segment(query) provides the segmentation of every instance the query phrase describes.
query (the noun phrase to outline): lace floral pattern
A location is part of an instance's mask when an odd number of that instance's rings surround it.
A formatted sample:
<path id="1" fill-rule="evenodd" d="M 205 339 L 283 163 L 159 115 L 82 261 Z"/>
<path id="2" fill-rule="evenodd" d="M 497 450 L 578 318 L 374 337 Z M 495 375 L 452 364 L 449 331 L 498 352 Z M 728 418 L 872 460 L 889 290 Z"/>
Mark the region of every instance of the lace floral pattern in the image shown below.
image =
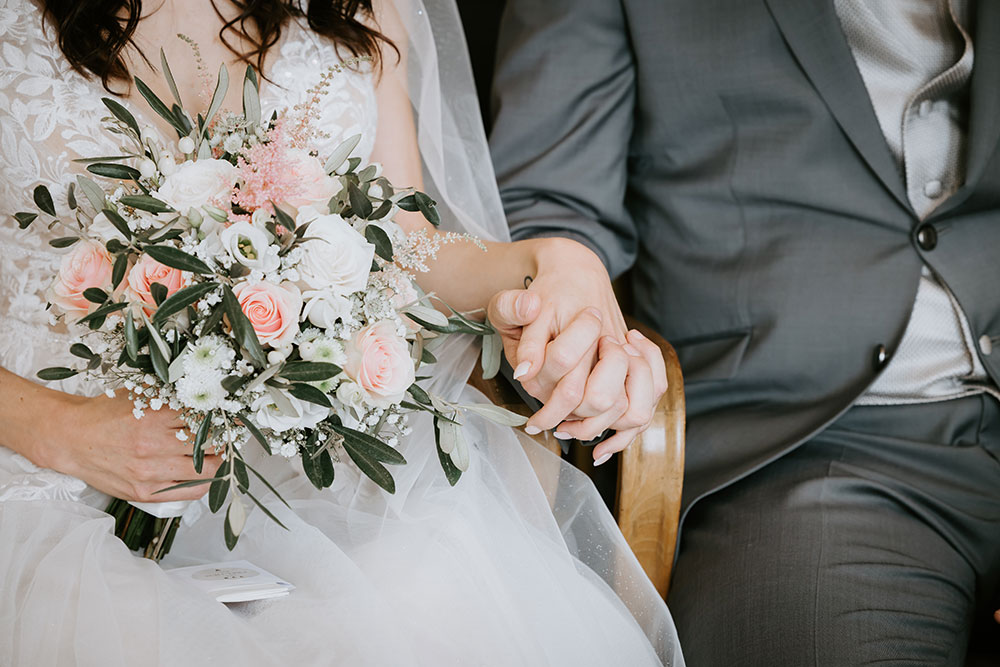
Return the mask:
<path id="1" fill-rule="evenodd" d="M 0 0 L 0 237 L 0 366 L 29 379 L 42 367 L 69 363 L 69 334 L 63 325 L 53 325 L 45 308 L 44 293 L 64 252 L 49 247 L 48 240 L 66 234 L 45 230 L 37 221 L 30 233 L 19 230 L 10 213 L 31 209 L 30 192 L 38 183 L 51 189 L 58 208 L 65 212 L 67 185 L 82 168 L 71 161 L 79 156 L 114 155 L 118 149 L 111 136 L 101 130 L 101 119 L 108 114 L 100 99 L 108 95 L 99 82 L 86 79 L 69 67 L 38 7 L 29 0 Z M 261 100 L 264 113 L 303 102 L 328 66 L 342 61 L 336 47 L 298 23 L 292 23 L 278 48 L 268 79 L 262 83 Z M 366 159 L 373 148 L 377 117 L 373 80 L 368 70 L 342 72 L 333 77 L 316 112 L 323 137 L 315 148 L 328 152 L 347 136 L 363 134 L 354 155 Z M 34 466 L 0 446 L 0 499 L 80 499 L 88 487 L 78 480 Z M 52 385 L 73 393 L 94 393 L 72 379 Z M 146 117 L 145 109 L 130 109 L 139 120 Z"/>

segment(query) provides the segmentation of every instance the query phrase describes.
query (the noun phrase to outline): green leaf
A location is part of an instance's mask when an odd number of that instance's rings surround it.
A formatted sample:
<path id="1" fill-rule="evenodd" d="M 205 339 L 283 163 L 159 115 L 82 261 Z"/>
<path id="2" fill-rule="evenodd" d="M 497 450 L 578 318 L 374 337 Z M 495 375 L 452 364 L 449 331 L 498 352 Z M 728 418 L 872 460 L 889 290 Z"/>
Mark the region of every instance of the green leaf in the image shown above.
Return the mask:
<path id="1" fill-rule="evenodd" d="M 229 375 L 222 380 L 221 384 L 226 391 L 230 394 L 235 394 L 236 391 L 247 384 L 250 380 L 249 376 Z"/>
<path id="2" fill-rule="evenodd" d="M 314 456 L 304 451 L 301 457 L 303 469 L 307 477 L 317 489 L 324 489 L 329 487 L 333 484 L 335 477 L 334 465 L 328 450 L 323 450 Z"/>
<path id="3" fill-rule="evenodd" d="M 244 116 L 248 122 L 255 126 L 260 124 L 261 118 L 261 109 L 258 86 L 255 74 L 252 67 L 248 65 L 245 74 L 243 88 L 243 108 Z"/>
<path id="4" fill-rule="evenodd" d="M 345 438 L 344 448 L 349 456 L 363 473 L 379 486 L 391 494 L 395 493 L 395 483 L 391 474 L 381 463 L 367 455 L 364 451 L 351 444 L 347 444 L 347 440 Z"/>
<path id="5" fill-rule="evenodd" d="M 201 335 L 206 335 L 214 331 L 219 325 L 225 312 L 224 306 L 220 303 L 215 306 L 208 318 L 203 323 L 201 331 Z"/>
<path id="6" fill-rule="evenodd" d="M 372 214 L 373 210 L 371 202 L 365 194 L 353 183 L 348 183 L 348 193 L 350 205 L 352 210 L 355 215 L 365 219 Z"/>
<path id="7" fill-rule="evenodd" d="M 483 377 L 488 380 L 494 378 L 498 373 L 501 363 L 502 342 L 500 336 L 495 334 L 484 336 L 481 356 L 481 360 L 483 371 Z"/>
<path id="8" fill-rule="evenodd" d="M 164 77 L 173 96 L 179 106 L 183 107 L 183 103 L 167 60 L 163 48 L 160 49 L 161 68 L 162 68 Z"/>
<path id="9" fill-rule="evenodd" d="M 334 431 L 343 436 L 345 447 L 349 443 L 370 458 L 391 465 L 402 465 L 406 463 L 405 459 L 398 451 L 369 434 L 340 425 L 332 425 Z"/>
<path id="10" fill-rule="evenodd" d="M 115 100 L 108 98 L 102 98 L 101 100 L 114 116 L 134 131 L 137 138 L 140 136 L 140 129 L 134 117 L 125 107 Z"/>
<path id="11" fill-rule="evenodd" d="M 164 354 L 158 345 L 149 345 L 150 356 L 155 374 L 165 383 L 169 382 L 169 360 Z"/>
<path id="12" fill-rule="evenodd" d="M 341 368 L 335 364 L 322 362 L 293 361 L 294 362 L 287 362 L 278 373 L 279 376 L 284 378 L 293 382 L 320 382 L 324 380 L 330 379 L 342 372 Z"/>
<path id="13" fill-rule="evenodd" d="M 278 223 L 284 227 L 289 231 L 295 231 L 296 227 L 294 219 L 286 212 L 279 208 L 277 204 L 272 201 L 275 217 Z"/>
<path id="14" fill-rule="evenodd" d="M 77 182 L 78 185 L 95 211 L 100 211 L 105 208 L 106 196 L 104 192 L 96 182 L 83 175 L 77 175 Z"/>
<path id="15" fill-rule="evenodd" d="M 95 163 L 87 166 L 87 171 L 97 175 L 109 178 L 124 180 L 137 180 L 142 174 L 136 169 L 127 165 L 116 164 L 112 163 Z"/>
<path id="16" fill-rule="evenodd" d="M 493 422 L 504 426 L 515 427 L 523 426 L 527 422 L 528 418 L 491 403 L 483 404 L 462 405 L 461 408 L 478 415 Z"/>
<path id="17" fill-rule="evenodd" d="M 112 285 L 114 289 L 117 289 L 124 277 L 127 269 L 128 261 L 128 256 L 125 254 L 121 254 L 116 257 L 113 267 L 112 276 Z"/>
<path id="18" fill-rule="evenodd" d="M 154 492 L 153 495 L 179 489 L 214 483 L 215 479 L 197 479 L 195 480 L 187 480 Z"/>
<path id="19" fill-rule="evenodd" d="M 442 448 L 440 443 L 441 433 L 438 418 L 435 418 L 433 423 L 437 453 L 439 458 L 440 464 L 450 485 L 454 487 L 462 476 L 462 471 L 457 468 L 452 461 L 450 455 L 445 453 Z"/>
<path id="20" fill-rule="evenodd" d="M 133 233 L 124 218 L 114 210 L 110 208 L 107 208 L 102 211 L 112 224 L 126 239 L 131 240 L 133 236 Z"/>
<path id="21" fill-rule="evenodd" d="M 223 305 L 235 338 L 240 345 L 246 350 L 251 359 L 261 366 L 266 365 L 266 358 L 255 331 L 246 316 L 243 312 L 238 300 L 229 286 L 223 286 Z"/>
<path id="22" fill-rule="evenodd" d="M 386 199 L 382 203 L 368 218 L 370 220 L 380 220 L 386 217 L 392 209 L 393 205 L 390 200 Z"/>
<path id="23" fill-rule="evenodd" d="M 329 408 L 333 407 L 329 398 L 319 389 L 312 385 L 301 383 L 292 383 L 288 389 L 289 393 L 296 398 L 325 407 Z"/>
<path id="24" fill-rule="evenodd" d="M 99 305 L 104 304 L 108 299 L 108 294 L 101 289 L 92 287 L 84 290 L 83 295 L 86 300 Z"/>
<path id="25" fill-rule="evenodd" d="M 228 90 L 229 80 L 228 72 L 224 63 L 220 67 L 215 90 L 207 113 L 205 119 L 202 135 L 204 136 L 214 116 L 221 107 L 223 103 Z"/>
<path id="26" fill-rule="evenodd" d="M 25 229 L 38 217 L 38 213 L 26 212 L 19 212 L 14 214 L 14 217 L 17 221 L 20 229 Z"/>
<path id="27" fill-rule="evenodd" d="M 67 190 L 67 202 L 70 208 L 74 210 L 78 208 L 78 205 L 75 194 L 75 183 L 69 183 Z"/>
<path id="28" fill-rule="evenodd" d="M 73 236 L 68 237 L 62 237 L 50 240 L 48 244 L 54 248 L 59 248 L 59 249 L 68 247 L 74 244 L 80 240 L 79 237 Z"/>
<path id="29" fill-rule="evenodd" d="M 125 309 L 128 304 L 126 303 L 109 303 L 98 308 L 94 311 L 78 321 L 80 325 L 88 324 L 96 320 L 105 318 L 109 314 Z"/>
<path id="30" fill-rule="evenodd" d="M 168 290 L 166 286 L 161 283 L 154 282 L 150 284 L 150 294 L 157 306 L 161 305 L 166 299 L 168 295 Z"/>
<path id="31" fill-rule="evenodd" d="M 70 353 L 78 357 L 89 361 L 91 359 L 96 356 L 90 348 L 84 344 L 80 343 L 76 343 L 70 346 Z"/>
<path id="32" fill-rule="evenodd" d="M 255 440 L 257 441 L 267 454 L 271 454 L 271 449 L 265 436 L 252 421 L 246 411 L 240 411 L 239 416 L 241 422 Z"/>
<path id="33" fill-rule="evenodd" d="M 164 102 L 138 77 L 134 77 L 137 88 L 142 95 L 153 110 L 173 127 L 177 133 L 179 138 L 185 136 L 187 132 Z"/>
<path id="34" fill-rule="evenodd" d="M 54 381 L 63 380 L 74 376 L 78 374 L 78 371 L 63 367 L 51 367 L 40 370 L 37 374 L 38 378 L 45 381 Z"/>
<path id="35" fill-rule="evenodd" d="M 128 195 L 123 197 L 118 201 L 124 206 L 149 212 L 155 214 L 170 212 L 175 210 L 164 202 L 156 198 L 149 195 Z"/>
<path id="36" fill-rule="evenodd" d="M 336 170 L 347 160 L 351 153 L 357 146 L 363 136 L 360 133 L 347 139 L 338 146 L 330 155 L 325 165 L 325 169 L 328 174 Z"/>
<path id="37" fill-rule="evenodd" d="M 377 172 L 377 167 L 374 165 L 370 165 L 364 169 L 357 174 L 358 178 L 361 183 L 366 183 L 372 180 L 375 176 Z"/>
<path id="38" fill-rule="evenodd" d="M 266 515 L 273 521 L 283 528 L 288 530 L 287 526 L 286 526 L 265 506 L 253 495 L 248 492 L 245 495 L 251 499 L 264 513 Z"/>
<path id="39" fill-rule="evenodd" d="M 208 498 L 210 510 L 214 513 L 221 509 L 229 492 L 230 484 L 228 477 L 231 464 L 231 459 L 222 463 L 216 473 L 209 489 Z"/>
<path id="40" fill-rule="evenodd" d="M 134 323 L 133 313 L 130 309 L 126 314 L 125 319 L 124 330 L 126 342 L 126 350 L 128 357 L 134 361 L 137 359 L 139 351 L 139 339 L 138 332 Z"/>
<path id="41" fill-rule="evenodd" d="M 378 256 L 389 262 L 393 262 L 393 249 L 391 241 L 386 231 L 377 225 L 371 224 L 366 226 L 364 233 L 366 239 L 375 246 L 375 251 Z"/>
<path id="42" fill-rule="evenodd" d="M 219 283 L 213 282 L 192 284 L 179 290 L 161 303 L 154 315 L 152 320 L 154 324 L 162 324 L 169 316 L 182 311 L 188 306 L 195 303 L 206 295 L 219 287 Z"/>
<path id="43" fill-rule="evenodd" d="M 234 473 L 239 487 L 245 491 L 249 489 L 249 477 L 247 473 L 247 466 L 244 460 L 238 456 L 234 460 Z"/>
<path id="44" fill-rule="evenodd" d="M 165 266 L 185 271 L 206 275 L 214 274 L 213 270 L 200 259 L 172 246 L 148 245 L 142 251 Z"/>
<path id="45" fill-rule="evenodd" d="M 43 211 L 52 216 L 56 215 L 54 204 L 51 194 L 46 186 L 42 185 L 37 185 L 33 192 L 33 199 L 36 205 Z"/>
<path id="46" fill-rule="evenodd" d="M 417 204 L 415 195 L 411 194 L 404 197 L 397 201 L 396 204 L 403 210 L 410 212 L 415 212 L 419 210 L 419 208 Z"/>
<path id="47" fill-rule="evenodd" d="M 431 405 L 431 399 L 424 389 L 414 382 L 406 391 L 419 403 L 425 405 Z"/>
<path id="48" fill-rule="evenodd" d="M 290 505 L 288 503 L 268 481 L 257 471 L 251 466 L 241 459 L 238 459 L 243 462 L 246 468 L 251 472 L 270 490 L 275 497 L 287 507 L 291 509 Z"/>
<path id="49" fill-rule="evenodd" d="M 197 432 L 193 448 L 193 460 L 195 471 L 200 474 L 202 472 L 204 459 L 204 445 L 211 429 L 211 421 L 213 413 L 210 410 L 205 416 Z"/>
<path id="50" fill-rule="evenodd" d="M 414 195 L 416 204 L 419 210 L 428 221 L 435 227 L 439 226 L 441 222 L 440 216 L 436 209 L 436 202 L 427 195 L 421 192 L 416 192 Z"/>

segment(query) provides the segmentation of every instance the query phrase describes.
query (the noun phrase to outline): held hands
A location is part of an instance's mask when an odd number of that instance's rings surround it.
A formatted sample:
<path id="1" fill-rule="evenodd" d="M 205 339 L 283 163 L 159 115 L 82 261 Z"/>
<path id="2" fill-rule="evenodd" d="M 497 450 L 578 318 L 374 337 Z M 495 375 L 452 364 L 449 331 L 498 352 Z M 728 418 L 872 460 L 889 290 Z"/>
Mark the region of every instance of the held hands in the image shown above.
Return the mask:
<path id="1" fill-rule="evenodd" d="M 665 365 L 659 348 L 637 331 L 627 331 L 603 263 L 588 249 L 572 240 L 550 239 L 538 260 L 538 273 L 527 289 L 502 291 L 494 296 L 488 308 L 489 320 L 501 335 L 506 356 L 515 370 L 514 375 L 530 395 L 545 403 L 524 428 L 530 434 L 553 428 L 557 438 L 591 440 L 610 428 L 617 432 L 594 449 L 593 456 L 598 465 L 605 462 L 614 453 L 622 450 L 650 425 L 655 408 L 667 387 Z"/>
<path id="2" fill-rule="evenodd" d="M 198 499 L 208 491 L 208 484 L 184 488 L 162 493 L 154 493 L 180 481 L 212 477 L 221 463 L 220 456 L 206 455 L 201 475 L 196 473 L 192 461 L 190 440 L 178 440 L 177 434 L 185 426 L 175 411 L 165 408 L 158 411 L 147 409 L 142 419 L 136 419 L 132 413 L 132 403 L 123 393 L 112 399 L 106 397 L 82 398 L 65 395 L 67 404 L 62 410 L 63 417 L 58 423 L 72 425 L 68 432 L 58 426 L 39 444 L 36 458 L 38 464 L 79 478 L 101 491 L 122 499 L 146 502 L 160 502 Z"/>

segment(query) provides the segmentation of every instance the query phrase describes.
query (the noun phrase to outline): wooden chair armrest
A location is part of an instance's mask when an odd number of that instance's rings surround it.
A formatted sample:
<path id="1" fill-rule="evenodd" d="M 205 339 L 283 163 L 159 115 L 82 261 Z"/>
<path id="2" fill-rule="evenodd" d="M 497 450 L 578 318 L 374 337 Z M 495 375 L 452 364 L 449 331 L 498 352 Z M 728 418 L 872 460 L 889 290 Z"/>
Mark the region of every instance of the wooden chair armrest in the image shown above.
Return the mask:
<path id="1" fill-rule="evenodd" d="M 683 478 L 684 459 L 685 411 L 683 380 L 680 365 L 673 347 L 657 333 L 641 323 L 626 318 L 628 326 L 638 330 L 660 347 L 666 364 L 669 388 L 659 403 L 650 427 L 623 452 L 620 459 L 617 489 L 616 516 L 622 532 L 644 570 L 660 593 L 665 596 L 668 590 L 676 543 Z M 482 379 L 481 369 L 477 366 L 468 382 L 495 404 L 529 417 L 531 412 L 508 382 L 500 377 L 489 380 Z M 561 455 L 560 443 L 547 432 L 532 437 L 556 455 Z M 585 472 L 592 472 L 592 462 L 589 455 L 580 461 Z"/>
<path id="2" fill-rule="evenodd" d="M 656 332 L 638 322 L 628 319 L 628 327 L 636 329 L 660 347 L 666 364 L 669 388 L 662 398 L 649 428 L 621 454 L 616 514 L 621 530 L 643 568 L 664 598 L 668 591 L 676 544 L 683 480 L 685 444 L 685 404 L 682 372 L 676 353 L 671 345 Z"/>

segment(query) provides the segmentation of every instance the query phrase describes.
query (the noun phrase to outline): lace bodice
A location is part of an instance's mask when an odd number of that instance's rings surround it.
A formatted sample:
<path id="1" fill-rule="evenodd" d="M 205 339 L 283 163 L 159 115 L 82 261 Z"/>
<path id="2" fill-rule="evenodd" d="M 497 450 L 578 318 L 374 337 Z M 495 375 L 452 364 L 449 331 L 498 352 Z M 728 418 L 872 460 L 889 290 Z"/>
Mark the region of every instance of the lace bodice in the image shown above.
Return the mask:
<path id="1" fill-rule="evenodd" d="M 42 183 L 51 189 L 58 211 L 67 212 L 66 188 L 83 169 L 74 158 L 118 154 L 115 138 L 103 130 L 101 119 L 109 114 L 100 99 L 109 95 L 98 80 L 89 80 L 72 70 L 58 47 L 51 25 L 43 23 L 41 10 L 30 0 L 0 0 L 0 366 L 31 379 L 41 367 L 72 364 L 68 353 L 70 334 L 62 325 L 51 325 L 44 294 L 58 267 L 62 251 L 51 248 L 47 241 L 65 233 L 49 232 L 37 221 L 28 232 L 19 229 L 11 214 L 34 210 L 30 191 Z M 292 23 L 283 35 L 261 88 L 261 105 L 265 114 L 301 103 L 329 66 L 342 61 L 335 44 L 311 32 L 304 24 Z M 354 155 L 366 159 L 373 147 L 377 116 L 373 80 L 369 72 L 345 70 L 332 78 L 317 111 L 316 127 L 324 134 L 317 149 L 328 152 L 348 136 L 363 134 Z M 0 446 L 0 500 L 13 497 L 78 497 L 84 486 L 77 480 L 42 471 Z M 70 379 L 54 385 L 65 391 L 88 394 L 95 391 Z M 140 123 L 153 112 L 125 103 Z M 236 86 L 243 78 L 230 75 Z"/>

